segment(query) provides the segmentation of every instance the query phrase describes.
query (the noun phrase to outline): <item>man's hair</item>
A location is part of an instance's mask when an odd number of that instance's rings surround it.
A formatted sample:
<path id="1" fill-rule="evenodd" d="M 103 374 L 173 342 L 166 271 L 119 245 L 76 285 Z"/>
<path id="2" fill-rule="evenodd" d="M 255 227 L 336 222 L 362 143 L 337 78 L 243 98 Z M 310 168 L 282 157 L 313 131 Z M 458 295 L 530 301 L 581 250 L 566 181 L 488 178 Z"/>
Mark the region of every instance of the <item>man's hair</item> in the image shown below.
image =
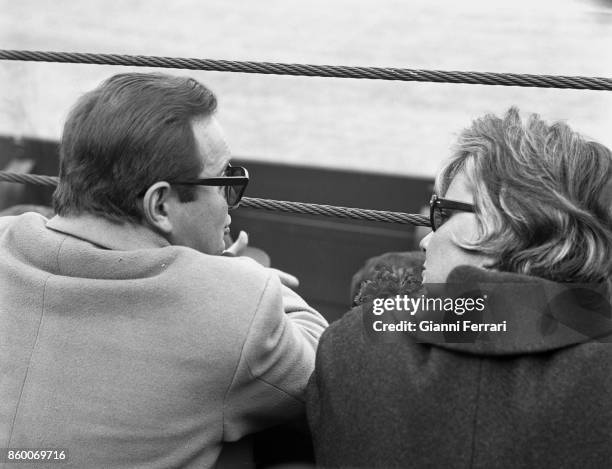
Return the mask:
<path id="1" fill-rule="evenodd" d="M 215 94 L 194 79 L 160 74 L 127 73 L 113 76 L 80 98 L 70 113 L 64 127 L 60 150 L 60 182 L 53 196 L 54 209 L 60 215 L 77 215 L 83 213 L 92 213 L 116 221 L 129 220 L 137 223 L 143 219 L 137 204 L 138 196 L 156 181 L 196 178 L 202 169 L 191 124 L 195 118 L 206 118 L 215 112 L 217 103 Z M 194 187 L 175 186 L 180 202 L 194 201 Z"/>
<path id="2" fill-rule="evenodd" d="M 456 174 L 463 172 L 473 193 L 480 236 L 473 243 L 457 242 L 465 249 L 476 250 L 493 256 L 497 260 L 491 267 L 499 270 L 533 275 L 557 281 L 580 282 L 597 282 L 610 278 L 612 262 L 612 217 L 610 208 L 612 200 L 612 156 L 610 150 L 598 143 L 585 140 L 564 123 L 547 124 L 534 113 L 523 123 L 516 108 L 511 108 L 502 119 L 489 114 L 476 120 L 460 134 L 454 154 L 439 174 L 436 183 L 436 191 L 443 196 Z"/>

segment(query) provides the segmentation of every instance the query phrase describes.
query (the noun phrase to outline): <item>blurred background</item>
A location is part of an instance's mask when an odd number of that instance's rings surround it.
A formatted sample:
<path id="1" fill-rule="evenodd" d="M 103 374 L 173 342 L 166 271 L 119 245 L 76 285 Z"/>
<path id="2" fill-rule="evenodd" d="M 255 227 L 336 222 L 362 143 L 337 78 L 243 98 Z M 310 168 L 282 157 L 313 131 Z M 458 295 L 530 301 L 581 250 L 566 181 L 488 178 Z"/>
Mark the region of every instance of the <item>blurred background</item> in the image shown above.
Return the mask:
<path id="1" fill-rule="evenodd" d="M 432 0 L 261 0 L 256 2 L 211 0 L 142 0 L 122 1 L 94 0 L 18 1 L 1 0 L 0 48 L 14 49 L 154 55 L 216 59 L 450 70 L 594 76 L 612 77 L 612 2 L 601 0 L 515 0 L 511 2 Z M 271 198 L 413 212 L 421 211 L 429 199 L 432 179 L 459 131 L 484 112 L 501 113 L 513 104 L 526 112 L 536 112 L 551 120 L 563 120 L 587 136 L 612 147 L 612 92 L 295 77 L 231 73 L 163 70 L 168 73 L 193 76 L 211 88 L 220 96 L 219 117 L 237 160 L 250 168 L 253 181 L 247 195 Z M 235 229 L 247 229 L 253 244 L 269 252 L 273 265 L 295 273 L 302 281 L 301 292 L 332 319 L 347 309 L 350 278 L 367 257 L 386 251 L 415 249 L 421 233 L 411 227 L 353 222 L 239 209 L 233 216 Z M 123 67 L 0 61 L 0 163 L 44 174 L 57 174 L 57 144 L 65 117 L 78 96 L 111 75 L 133 69 Z M 43 203 L 49 194 L 28 189 L 36 198 L 27 202 Z"/>

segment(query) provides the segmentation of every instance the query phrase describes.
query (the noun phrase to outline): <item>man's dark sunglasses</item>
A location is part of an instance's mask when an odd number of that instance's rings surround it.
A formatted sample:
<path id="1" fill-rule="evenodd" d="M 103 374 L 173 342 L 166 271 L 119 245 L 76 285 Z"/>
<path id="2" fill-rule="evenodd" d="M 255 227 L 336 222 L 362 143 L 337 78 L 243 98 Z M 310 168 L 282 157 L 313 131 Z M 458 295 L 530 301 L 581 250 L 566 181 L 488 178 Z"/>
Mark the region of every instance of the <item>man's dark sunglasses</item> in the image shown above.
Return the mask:
<path id="1" fill-rule="evenodd" d="M 475 210 L 474 205 L 466 203 L 440 198 L 435 194 L 431 196 L 430 205 L 430 221 L 432 230 L 434 231 L 447 221 L 452 215 L 452 211 L 457 211 L 474 212 Z"/>
<path id="2" fill-rule="evenodd" d="M 225 195 L 229 209 L 234 209 L 238 206 L 243 196 L 249 181 L 249 175 L 247 169 L 243 167 L 228 165 L 225 171 L 225 175 L 220 177 L 201 178 L 192 180 L 182 181 L 167 181 L 174 185 L 189 185 L 212 186 L 225 186 Z"/>

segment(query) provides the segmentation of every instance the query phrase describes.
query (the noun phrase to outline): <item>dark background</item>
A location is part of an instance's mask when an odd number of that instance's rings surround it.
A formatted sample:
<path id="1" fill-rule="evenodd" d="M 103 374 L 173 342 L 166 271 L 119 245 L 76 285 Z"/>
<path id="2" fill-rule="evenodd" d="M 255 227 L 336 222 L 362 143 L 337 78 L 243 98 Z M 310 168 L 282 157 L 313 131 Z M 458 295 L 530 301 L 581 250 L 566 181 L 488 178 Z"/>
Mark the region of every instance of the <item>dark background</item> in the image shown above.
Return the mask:
<path id="1" fill-rule="evenodd" d="M 368 258 L 385 252 L 417 249 L 414 227 L 410 225 L 348 220 L 254 209 L 240 208 L 232 212 L 232 233 L 235 238 L 241 229 L 249 234 L 250 244 L 267 252 L 271 258 L 272 266 L 297 276 L 301 280 L 298 292 L 330 321 L 337 319 L 351 306 L 350 285 L 352 276 Z M 247 166 L 251 177 L 246 196 L 374 209 L 417 213 L 427 204 L 432 186 L 433 180 L 407 177 L 275 164 L 235 158 L 232 164 Z M 30 139 L 16 141 L 7 137 L 0 137 L 0 168 L 4 168 L 12 160 L 32 159 L 35 163 L 30 172 L 34 174 L 58 175 L 58 142 Z M 10 183 L 0 183 L 10 190 L 10 195 L 0 202 L 0 209 L 18 203 L 50 205 L 52 189 L 33 185 L 17 187 Z"/>

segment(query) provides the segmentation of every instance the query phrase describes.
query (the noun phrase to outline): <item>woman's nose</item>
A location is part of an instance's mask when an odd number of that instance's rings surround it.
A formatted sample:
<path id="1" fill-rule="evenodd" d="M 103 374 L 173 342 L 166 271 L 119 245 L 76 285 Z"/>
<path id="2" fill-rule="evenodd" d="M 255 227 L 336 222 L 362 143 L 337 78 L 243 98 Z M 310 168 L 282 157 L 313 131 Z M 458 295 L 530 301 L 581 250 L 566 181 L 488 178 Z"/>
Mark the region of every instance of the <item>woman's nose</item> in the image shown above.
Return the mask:
<path id="1" fill-rule="evenodd" d="M 421 250 L 426 251 L 432 235 L 433 233 L 434 232 L 430 232 L 430 233 L 423 237 L 420 242 L 419 245 L 419 246 Z"/>

